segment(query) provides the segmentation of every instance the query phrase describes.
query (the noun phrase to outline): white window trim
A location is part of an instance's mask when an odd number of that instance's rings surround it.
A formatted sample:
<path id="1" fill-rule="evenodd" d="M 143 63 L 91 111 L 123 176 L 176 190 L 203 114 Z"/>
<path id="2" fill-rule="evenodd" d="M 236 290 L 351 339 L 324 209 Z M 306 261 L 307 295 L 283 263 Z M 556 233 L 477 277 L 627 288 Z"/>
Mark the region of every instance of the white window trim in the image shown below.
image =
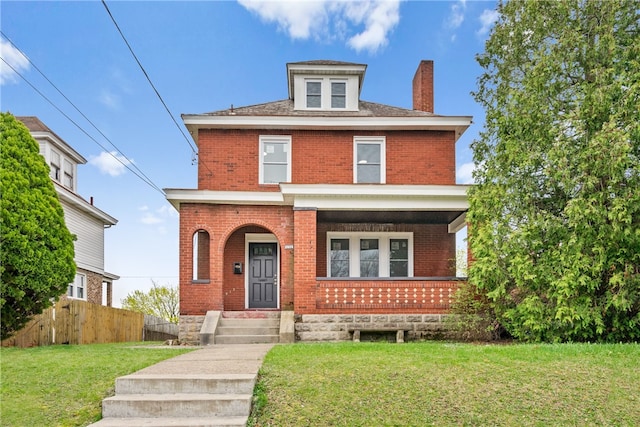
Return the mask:
<path id="1" fill-rule="evenodd" d="M 264 178 L 264 147 L 265 143 L 273 142 L 276 143 L 287 143 L 287 163 L 286 182 L 291 182 L 291 174 L 292 166 L 291 162 L 292 154 L 292 139 L 290 135 L 260 135 L 259 140 L 259 184 L 264 185 L 277 185 L 280 183 L 265 183 Z"/>
<path id="2" fill-rule="evenodd" d="M 245 259 L 243 271 L 245 282 L 245 309 L 249 309 L 249 273 L 247 270 L 249 267 L 250 250 L 249 252 L 250 243 L 276 243 L 277 277 L 277 281 L 276 285 L 278 298 L 277 299 L 277 309 L 280 309 L 281 289 L 280 285 L 281 281 L 280 260 L 280 246 L 278 243 L 277 237 L 273 234 L 267 233 L 249 233 L 245 235 Z"/>
<path id="3" fill-rule="evenodd" d="M 358 136 L 354 136 L 353 151 L 353 181 L 355 184 L 359 184 L 358 179 L 358 160 L 357 149 L 359 144 L 363 144 L 380 145 L 380 184 L 386 184 L 386 137 L 382 136 L 372 137 Z"/>
<path id="4" fill-rule="evenodd" d="M 413 247 L 413 232 L 327 232 L 326 248 L 327 276 L 331 278 L 331 239 L 349 239 L 349 269 L 350 273 L 349 277 L 360 277 L 360 239 L 378 239 L 379 243 L 379 278 L 390 278 L 390 239 L 408 239 L 408 277 L 413 277 L 414 264 Z M 345 279 L 339 277 L 335 279 Z"/>

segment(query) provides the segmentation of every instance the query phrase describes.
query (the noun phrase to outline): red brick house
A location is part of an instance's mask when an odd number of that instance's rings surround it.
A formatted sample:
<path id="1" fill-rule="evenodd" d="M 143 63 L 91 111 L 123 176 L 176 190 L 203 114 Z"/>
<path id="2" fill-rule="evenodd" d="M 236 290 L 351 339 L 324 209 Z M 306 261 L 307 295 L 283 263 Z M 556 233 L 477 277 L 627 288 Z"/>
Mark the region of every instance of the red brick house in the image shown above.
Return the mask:
<path id="1" fill-rule="evenodd" d="M 167 189 L 167 197 L 180 213 L 180 285 L 181 339 L 191 340 L 209 311 L 282 310 L 295 312 L 295 334 L 297 340 L 339 340 L 351 338 L 350 330 L 357 324 L 400 325 L 417 337 L 433 329 L 449 307 L 450 298 L 458 283 L 455 274 L 455 233 L 464 227 L 467 208 L 467 186 L 455 184 L 455 143 L 471 123 L 471 116 L 443 116 L 434 114 L 433 61 L 421 61 L 413 80 L 413 110 L 360 100 L 367 65 L 333 61 L 310 61 L 286 64 L 289 96 L 284 100 L 202 114 L 185 114 L 183 120 L 199 149 L 198 189 Z"/>

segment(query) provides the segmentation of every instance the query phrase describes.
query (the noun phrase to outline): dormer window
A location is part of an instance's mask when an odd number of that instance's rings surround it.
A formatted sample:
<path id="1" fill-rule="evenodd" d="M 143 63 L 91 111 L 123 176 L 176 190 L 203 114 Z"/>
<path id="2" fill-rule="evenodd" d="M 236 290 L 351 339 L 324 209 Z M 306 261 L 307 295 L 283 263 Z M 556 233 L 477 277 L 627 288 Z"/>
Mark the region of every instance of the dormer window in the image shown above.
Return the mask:
<path id="1" fill-rule="evenodd" d="M 346 108 L 346 82 L 331 82 L 331 108 Z"/>
<path id="2" fill-rule="evenodd" d="M 322 107 L 322 96 L 321 98 L 322 90 L 322 85 L 321 81 L 306 81 L 306 107 L 309 108 L 318 108 L 318 109 Z"/>
<path id="3" fill-rule="evenodd" d="M 60 173 L 61 167 L 60 154 L 54 151 L 51 151 L 50 170 L 50 177 L 54 180 L 59 182 L 60 180 Z"/>

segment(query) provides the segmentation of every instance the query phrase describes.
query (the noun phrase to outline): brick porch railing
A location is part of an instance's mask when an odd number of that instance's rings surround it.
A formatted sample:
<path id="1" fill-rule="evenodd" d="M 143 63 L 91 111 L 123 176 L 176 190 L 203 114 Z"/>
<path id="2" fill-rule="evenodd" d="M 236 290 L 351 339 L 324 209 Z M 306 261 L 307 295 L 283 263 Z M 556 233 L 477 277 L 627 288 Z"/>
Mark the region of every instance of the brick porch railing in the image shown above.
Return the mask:
<path id="1" fill-rule="evenodd" d="M 316 278 L 316 308 L 317 312 L 332 313 L 336 312 L 349 313 L 363 312 L 372 313 L 391 313 L 395 312 L 410 313 L 431 313 L 436 314 L 448 312 L 454 294 L 463 278 L 448 277 L 444 278 L 413 278 L 404 279 L 394 278 L 365 279 L 359 278 L 340 279 L 330 278 Z"/>

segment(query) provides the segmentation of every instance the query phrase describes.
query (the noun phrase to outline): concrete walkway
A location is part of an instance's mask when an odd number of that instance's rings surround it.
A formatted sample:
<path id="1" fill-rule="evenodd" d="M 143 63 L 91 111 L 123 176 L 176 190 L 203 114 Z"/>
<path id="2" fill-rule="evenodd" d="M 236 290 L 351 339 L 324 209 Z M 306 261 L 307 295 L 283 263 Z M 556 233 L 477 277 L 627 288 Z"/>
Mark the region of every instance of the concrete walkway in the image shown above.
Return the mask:
<path id="1" fill-rule="evenodd" d="M 266 354 L 275 344 L 229 344 L 227 345 L 213 345 L 163 361 L 116 380 L 116 395 L 104 400 L 102 406 L 103 419 L 92 426 L 244 426 L 250 413 L 252 395 L 257 375 Z"/>

